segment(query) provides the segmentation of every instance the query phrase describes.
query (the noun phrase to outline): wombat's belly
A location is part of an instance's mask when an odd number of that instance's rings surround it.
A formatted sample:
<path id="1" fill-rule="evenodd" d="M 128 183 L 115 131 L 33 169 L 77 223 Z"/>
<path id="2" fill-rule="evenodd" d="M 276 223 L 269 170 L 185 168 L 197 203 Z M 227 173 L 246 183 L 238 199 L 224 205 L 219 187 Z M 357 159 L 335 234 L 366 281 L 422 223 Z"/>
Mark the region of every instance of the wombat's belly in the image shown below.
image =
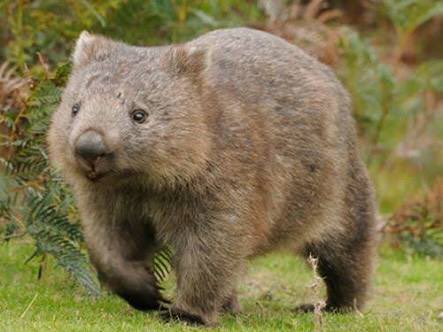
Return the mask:
<path id="1" fill-rule="evenodd" d="M 323 238 L 338 231 L 344 227 L 343 221 L 345 189 L 347 180 L 346 167 L 342 166 L 343 162 L 334 157 L 334 152 L 319 146 L 316 150 L 298 146 L 293 142 L 294 146 L 286 146 L 280 150 L 276 149 L 273 159 L 268 164 L 270 177 L 266 193 L 266 220 L 262 220 L 269 228 L 266 244 L 262 246 L 261 250 L 271 249 L 275 247 L 286 246 L 297 250 L 303 247 L 308 242 Z"/>

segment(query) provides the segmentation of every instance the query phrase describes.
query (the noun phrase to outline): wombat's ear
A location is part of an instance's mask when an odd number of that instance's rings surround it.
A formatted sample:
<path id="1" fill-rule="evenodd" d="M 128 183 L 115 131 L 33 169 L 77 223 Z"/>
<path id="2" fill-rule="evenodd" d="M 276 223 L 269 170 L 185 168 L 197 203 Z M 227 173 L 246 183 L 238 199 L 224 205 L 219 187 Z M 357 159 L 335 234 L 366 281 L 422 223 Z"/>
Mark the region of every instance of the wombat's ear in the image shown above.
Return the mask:
<path id="1" fill-rule="evenodd" d="M 166 69 L 176 74 L 182 74 L 196 76 L 202 71 L 204 70 L 206 66 L 207 50 L 203 49 L 199 49 L 195 47 L 190 47 L 179 45 L 181 46 L 173 46 L 168 51 L 164 59 L 163 64 Z"/>
<path id="2" fill-rule="evenodd" d="M 73 63 L 75 67 L 83 66 L 93 61 L 100 61 L 107 57 L 115 46 L 115 42 L 104 37 L 98 35 L 94 35 L 84 30 L 80 35 L 76 43 L 74 51 L 72 57 Z"/>

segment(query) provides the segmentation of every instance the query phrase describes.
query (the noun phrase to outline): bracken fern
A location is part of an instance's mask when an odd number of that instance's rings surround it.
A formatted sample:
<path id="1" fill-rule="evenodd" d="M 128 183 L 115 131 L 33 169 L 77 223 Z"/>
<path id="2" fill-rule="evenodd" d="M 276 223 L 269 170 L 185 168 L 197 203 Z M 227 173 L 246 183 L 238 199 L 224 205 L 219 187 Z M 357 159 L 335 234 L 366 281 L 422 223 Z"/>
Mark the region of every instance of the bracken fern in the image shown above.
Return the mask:
<path id="1" fill-rule="evenodd" d="M 83 244 L 83 237 L 78 222 L 78 216 L 75 210 L 72 196 L 62 183 L 60 177 L 49 168 L 48 158 L 45 148 L 46 133 L 50 115 L 60 100 L 61 92 L 61 86 L 65 81 L 67 72 L 66 65 L 62 65 L 48 80 L 34 80 L 32 92 L 22 108 L 2 108 L 0 115 L 0 124 L 4 132 L 1 148 L 4 152 L 0 159 L 4 171 L 2 201 L 0 205 L 0 216 L 3 226 L 3 238 L 7 241 L 14 237 L 25 234 L 30 236 L 35 242 L 36 249 L 32 257 L 50 255 L 54 257 L 58 265 L 67 271 L 86 288 L 91 295 L 98 295 L 100 290 L 96 277 L 82 248 Z"/>

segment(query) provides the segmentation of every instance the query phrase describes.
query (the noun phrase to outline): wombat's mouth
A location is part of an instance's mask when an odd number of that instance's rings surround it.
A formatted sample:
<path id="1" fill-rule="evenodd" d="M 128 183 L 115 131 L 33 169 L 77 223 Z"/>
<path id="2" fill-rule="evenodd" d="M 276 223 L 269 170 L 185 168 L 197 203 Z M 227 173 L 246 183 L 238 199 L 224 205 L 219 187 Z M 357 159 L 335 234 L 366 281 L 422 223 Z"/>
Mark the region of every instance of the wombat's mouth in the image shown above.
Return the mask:
<path id="1" fill-rule="evenodd" d="M 106 177 L 109 177 L 112 172 L 111 168 L 105 167 L 95 167 L 93 166 L 85 167 L 82 165 L 84 167 L 80 167 L 81 172 L 85 177 L 91 181 L 95 182 L 102 179 Z"/>
<path id="2" fill-rule="evenodd" d="M 116 170 L 98 171 L 94 169 L 91 169 L 84 172 L 85 175 L 90 181 L 95 182 L 100 182 L 108 180 L 108 179 L 113 181 L 113 183 L 116 181 L 120 182 L 120 180 L 124 180 L 123 181 L 131 179 L 141 174 L 132 170 Z"/>
<path id="3" fill-rule="evenodd" d="M 102 178 L 109 175 L 114 167 L 112 157 L 108 156 L 101 156 L 88 161 L 81 158 L 77 158 L 77 165 L 86 178 L 92 181 L 97 181 Z"/>
<path id="4" fill-rule="evenodd" d="M 109 172 L 101 173 L 97 173 L 96 171 L 92 170 L 88 172 L 87 171 L 86 177 L 90 180 L 95 182 L 102 178 L 106 176 Z"/>

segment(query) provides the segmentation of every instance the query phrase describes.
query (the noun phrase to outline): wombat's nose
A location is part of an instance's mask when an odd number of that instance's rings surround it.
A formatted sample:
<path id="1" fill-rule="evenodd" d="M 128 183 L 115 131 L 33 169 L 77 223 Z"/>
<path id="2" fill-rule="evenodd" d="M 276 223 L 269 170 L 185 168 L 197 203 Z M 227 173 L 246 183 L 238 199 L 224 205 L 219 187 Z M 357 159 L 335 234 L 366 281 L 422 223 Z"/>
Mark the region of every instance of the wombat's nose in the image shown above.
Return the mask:
<path id="1" fill-rule="evenodd" d="M 99 157 L 103 156 L 109 152 L 104 142 L 102 135 L 95 131 L 89 130 L 80 135 L 77 140 L 75 144 L 75 150 L 76 154 L 86 161 L 90 163 L 94 163 L 97 159 Z"/>

